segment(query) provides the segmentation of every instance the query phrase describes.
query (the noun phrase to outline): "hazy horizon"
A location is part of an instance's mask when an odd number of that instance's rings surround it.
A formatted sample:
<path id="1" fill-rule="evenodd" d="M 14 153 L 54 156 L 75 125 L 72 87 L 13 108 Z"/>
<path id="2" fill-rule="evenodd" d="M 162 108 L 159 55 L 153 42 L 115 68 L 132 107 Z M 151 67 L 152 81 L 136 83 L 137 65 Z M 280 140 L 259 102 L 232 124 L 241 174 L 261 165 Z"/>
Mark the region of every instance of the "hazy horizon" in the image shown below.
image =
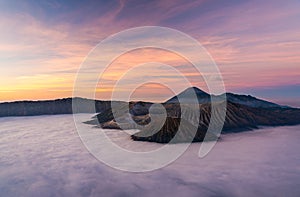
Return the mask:
<path id="1" fill-rule="evenodd" d="M 298 105 L 298 102 L 294 102 L 290 100 L 289 101 L 289 102 L 282 101 L 272 100 L 265 98 L 255 96 L 248 93 L 243 93 L 229 92 L 232 93 L 242 95 L 249 95 L 253 96 L 258 99 L 261 99 L 266 101 L 271 102 L 284 106 L 286 106 L 298 108 L 300 107 L 300 105 Z M 0 101 L 0 103 L 10 102 L 14 102 L 31 101 L 40 101 L 57 100 L 61 99 L 76 98 L 71 96 L 72 97 L 64 97 L 41 99 L 32 99 L 14 100 Z M 158 103 L 162 103 L 166 101 L 174 96 L 176 96 L 176 94 L 173 94 L 169 96 L 168 99 L 160 101 L 160 100 L 145 100 L 142 98 L 140 99 L 136 98 L 129 101 L 131 101 L 135 102 L 140 101 Z M 110 100 L 98 98 L 95 98 L 79 97 L 80 98 L 86 99 L 108 101 L 112 101 Z M 126 103 L 126 100 L 117 100 L 120 101 L 125 101 Z M 228 91 L 227 93 L 229 93 Z"/>

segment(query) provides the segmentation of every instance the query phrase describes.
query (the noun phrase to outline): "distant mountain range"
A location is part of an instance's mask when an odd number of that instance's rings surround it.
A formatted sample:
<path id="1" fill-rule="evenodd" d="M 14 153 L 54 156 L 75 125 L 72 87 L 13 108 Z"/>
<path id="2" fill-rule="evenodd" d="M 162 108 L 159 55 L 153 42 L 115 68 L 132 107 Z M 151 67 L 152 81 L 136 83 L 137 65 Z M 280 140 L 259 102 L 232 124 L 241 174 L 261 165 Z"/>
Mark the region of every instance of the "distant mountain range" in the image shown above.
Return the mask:
<path id="1" fill-rule="evenodd" d="M 205 135 L 209 135 L 211 139 L 218 137 L 211 133 L 206 133 L 210 122 L 212 109 L 210 104 L 214 102 L 218 114 L 224 107 L 224 96 L 226 96 L 226 115 L 222 133 L 244 131 L 258 128 L 260 126 L 270 126 L 291 125 L 300 124 L 300 109 L 283 106 L 247 95 L 239 95 L 231 93 L 227 93 L 222 95 L 211 95 L 195 87 L 191 87 L 161 104 L 166 108 L 167 118 L 163 125 L 158 131 L 153 133 L 153 124 L 149 124 L 150 122 L 155 123 L 156 119 L 149 114 L 149 110 L 153 103 L 140 101 L 139 102 L 103 101 L 79 98 L 71 98 L 43 101 L 24 101 L 0 103 L 0 117 L 11 116 L 22 116 L 45 115 L 81 113 L 94 113 L 96 109 L 97 115 L 91 120 L 85 122 L 89 124 L 99 125 L 103 128 L 116 129 L 120 129 L 120 127 L 127 129 L 136 129 L 137 124 L 143 126 L 140 132 L 131 136 L 133 140 L 149 141 L 163 143 L 169 142 L 175 135 L 181 122 L 184 122 L 185 129 L 183 129 L 183 133 L 176 141 L 181 142 L 190 141 L 192 136 L 194 141 L 202 141 Z M 189 108 L 189 103 L 194 102 L 190 99 L 196 94 L 200 110 L 200 116 L 198 121 L 196 121 L 191 113 L 194 110 Z M 117 114 L 113 115 L 111 106 L 112 102 L 117 107 Z M 194 136 L 189 132 L 192 128 L 196 128 L 197 132 Z M 72 102 L 77 103 L 77 108 L 72 110 Z M 200 122 L 196 126 L 195 122 Z M 181 101 L 179 104 L 178 97 Z"/>
<path id="2" fill-rule="evenodd" d="M 66 114 L 79 113 L 92 113 L 97 112 L 101 112 L 105 110 L 110 108 L 112 102 L 121 103 L 125 102 L 111 101 L 104 101 L 96 100 L 81 98 L 65 98 L 63 99 L 50 100 L 40 101 L 24 101 L 8 102 L 0 103 L 0 117 L 17 116 L 25 116 L 48 115 Z M 72 105 L 75 101 L 77 108 L 73 110 Z"/>
<path id="3" fill-rule="evenodd" d="M 75 113 L 93 113 L 96 108 L 96 112 L 102 112 L 105 110 L 110 108 L 111 101 L 106 101 L 96 100 L 81 98 L 65 98 L 63 99 L 50 100 L 40 101 L 22 101 L 8 102 L 0 103 L 0 117 L 13 116 L 23 116 L 44 115 L 67 114 L 73 113 L 72 108 L 72 102 L 82 103 L 82 105 L 76 105 L 82 107 L 77 109 Z M 251 107 L 272 108 L 280 108 L 287 107 L 270 102 L 255 98 L 249 95 L 241 95 L 230 93 L 226 93 L 227 100 L 232 103 L 239 104 Z M 195 87 L 187 89 L 176 96 L 173 97 L 163 104 L 178 104 L 178 100 L 177 97 L 183 98 L 183 102 L 187 103 L 191 101 L 191 95 L 193 90 L 197 96 L 199 104 L 211 103 L 211 98 L 209 94 Z M 138 104 L 133 106 L 134 108 L 132 112 L 135 113 L 140 109 L 140 103 L 147 103 L 147 106 L 151 106 L 153 104 L 149 102 L 130 102 Z M 212 99 L 216 100 L 224 95 L 216 96 L 212 95 Z M 95 108 L 88 108 L 85 106 L 94 106 L 95 102 Z M 119 101 L 112 101 L 118 103 L 126 103 Z"/>

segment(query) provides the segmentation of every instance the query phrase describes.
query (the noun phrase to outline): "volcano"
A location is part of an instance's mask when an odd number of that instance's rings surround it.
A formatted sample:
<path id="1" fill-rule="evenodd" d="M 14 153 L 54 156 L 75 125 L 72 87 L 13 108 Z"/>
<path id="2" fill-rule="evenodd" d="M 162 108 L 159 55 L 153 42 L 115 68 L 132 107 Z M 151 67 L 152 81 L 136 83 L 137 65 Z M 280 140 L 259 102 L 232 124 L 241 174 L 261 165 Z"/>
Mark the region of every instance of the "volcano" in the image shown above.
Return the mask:
<path id="1" fill-rule="evenodd" d="M 167 116 L 165 122 L 161 128 L 156 131 L 150 126 L 152 119 L 149 110 L 153 103 L 139 101 L 137 102 L 122 103 L 117 111 L 117 117 L 115 117 L 111 108 L 107 109 L 95 116 L 93 120 L 86 123 L 99 124 L 102 128 L 117 129 L 138 129 L 143 128 L 138 132 L 130 137 L 134 140 L 156 142 L 160 143 L 177 142 L 186 142 L 188 141 L 199 142 L 203 141 L 204 136 L 208 135 L 208 139 L 216 139 L 218 136 L 213 129 L 211 133 L 208 133 L 208 129 L 211 122 L 211 115 L 214 110 L 216 120 L 221 119 L 222 112 L 227 111 L 224 122 L 220 121 L 217 123 L 221 125 L 222 133 L 226 133 L 246 131 L 256 129 L 262 126 L 279 126 L 300 124 L 300 109 L 282 106 L 278 104 L 267 101 L 248 95 L 240 95 L 231 93 L 227 93 L 220 95 L 211 95 L 203 91 L 196 87 L 192 87 L 185 90 L 179 94 L 171 98 L 162 104 L 166 111 Z M 189 104 L 193 102 L 193 96 L 195 94 L 198 102 L 200 117 L 196 118 L 192 115 L 186 115 L 189 111 Z M 183 123 L 179 136 L 176 140 L 172 140 L 178 131 L 181 120 Z M 182 111 L 182 106 L 186 107 Z M 130 110 L 125 110 L 128 106 Z M 190 108 L 190 112 L 195 109 Z M 214 103 L 214 108 L 211 107 Z M 117 122 L 115 118 L 118 118 Z"/>

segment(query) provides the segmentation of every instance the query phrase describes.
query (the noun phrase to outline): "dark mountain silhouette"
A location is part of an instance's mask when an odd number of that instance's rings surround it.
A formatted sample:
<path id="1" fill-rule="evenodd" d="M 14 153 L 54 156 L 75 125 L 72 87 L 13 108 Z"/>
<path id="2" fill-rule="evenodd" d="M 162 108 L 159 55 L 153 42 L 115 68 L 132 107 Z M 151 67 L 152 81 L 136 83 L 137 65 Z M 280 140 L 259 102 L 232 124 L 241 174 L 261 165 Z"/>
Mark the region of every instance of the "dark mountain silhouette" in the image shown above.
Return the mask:
<path id="1" fill-rule="evenodd" d="M 131 112 L 134 115 L 148 114 L 148 108 L 153 104 L 149 102 L 130 102 L 130 103 L 115 101 L 105 101 L 88 99 L 80 98 L 65 98 L 63 99 L 50 100 L 40 101 L 24 101 L 8 102 L 0 103 L 0 117 L 11 116 L 22 116 L 45 115 L 65 114 L 78 113 L 91 113 L 96 112 L 100 112 L 99 113 L 111 108 L 111 103 L 119 103 L 128 104 L 132 105 Z M 273 108 L 281 107 L 280 105 L 259 99 L 256 98 L 249 95 L 239 95 L 231 93 L 226 93 L 227 99 L 230 102 L 248 106 L 250 107 Z M 183 103 L 187 103 L 191 102 L 191 94 L 196 93 L 199 104 L 211 103 L 210 95 L 196 87 L 192 87 L 187 89 L 178 95 L 173 97 L 164 103 L 164 105 L 173 104 L 178 104 L 178 96 L 181 98 Z M 73 111 L 72 106 L 72 102 L 76 102 L 79 107 Z M 219 100 L 223 95 L 218 96 L 211 96 L 215 101 Z"/>
<path id="2" fill-rule="evenodd" d="M 132 135 L 132 139 L 137 140 L 143 140 L 162 143 L 170 141 L 175 135 L 178 129 L 179 122 L 183 120 L 184 126 L 176 142 L 182 142 L 189 141 L 191 136 L 195 136 L 194 141 L 202 141 L 204 136 L 207 134 L 212 138 L 217 137 L 214 133 L 206 133 L 211 120 L 211 116 L 212 112 L 216 114 L 217 123 L 223 125 L 222 130 L 223 133 L 244 131 L 258 128 L 260 126 L 279 126 L 300 124 L 300 109 L 288 107 L 283 107 L 277 104 L 266 101 L 247 95 L 239 95 L 231 93 L 226 93 L 227 100 L 222 102 L 225 95 L 211 96 L 198 88 L 193 87 L 186 90 L 162 104 L 166 111 L 167 117 L 166 122 L 157 131 L 153 132 L 153 125 L 159 120 L 149 114 L 149 110 L 153 103 L 147 102 L 141 102 L 102 101 L 79 98 L 71 98 L 43 101 L 24 101 L 0 103 L 0 117 L 9 116 L 22 116 L 45 115 L 81 113 L 98 113 L 94 118 L 86 123 L 99 125 L 104 128 L 119 129 L 141 129 L 139 133 Z M 200 111 L 200 116 L 198 121 L 193 113 L 194 107 L 190 107 L 192 100 L 190 99 L 192 94 L 196 94 Z M 219 120 L 223 111 L 224 113 L 224 106 L 227 106 L 224 124 Z M 196 134 L 190 133 L 191 128 L 197 128 Z M 216 110 L 213 112 L 211 105 L 213 101 Z M 113 115 L 112 104 L 117 109 Z M 178 102 L 178 97 L 181 98 L 181 103 Z M 76 108 L 71 107 L 75 103 Z"/>
<path id="3" fill-rule="evenodd" d="M 66 114 L 79 113 L 91 113 L 95 112 L 101 112 L 111 107 L 111 101 L 95 101 L 90 99 L 78 98 L 65 98 L 63 99 L 50 100 L 40 101 L 22 101 L 10 102 L 0 103 L 0 117 L 13 116 L 24 116 L 47 115 Z M 77 108 L 73 110 L 72 107 L 72 102 L 76 103 Z"/>
<path id="4" fill-rule="evenodd" d="M 131 136 L 132 139 L 138 141 L 146 141 L 162 143 L 169 143 L 171 139 L 173 143 L 184 142 L 196 142 L 203 141 L 206 136 L 206 132 L 205 132 L 200 128 L 202 127 L 196 127 L 198 126 L 193 124 L 189 121 L 184 119 L 173 117 L 167 117 L 162 127 L 158 132 L 153 132 L 156 131 L 155 125 L 154 127 L 152 123 L 151 125 L 147 126 L 138 133 L 134 135 Z M 214 140 L 218 138 L 217 136 L 212 133 L 207 133 L 207 139 L 210 140 Z"/>
<path id="5" fill-rule="evenodd" d="M 192 141 L 202 141 L 206 133 L 210 139 L 214 139 L 218 136 L 213 133 L 207 133 L 207 130 L 211 121 L 211 115 L 212 111 L 211 102 L 207 97 L 208 94 L 196 88 L 190 88 L 180 93 L 180 97 L 184 99 L 180 100 L 185 102 L 182 107 L 175 96 L 163 104 L 167 114 L 167 118 L 163 126 L 154 132 L 153 124 L 148 124 L 155 120 L 149 114 L 149 109 L 152 104 L 144 102 L 132 102 L 118 107 L 114 118 L 111 108 L 100 113 L 94 118 L 93 123 L 97 122 L 102 128 L 119 129 L 140 129 L 139 125 L 144 126 L 141 131 L 131 136 L 133 140 L 148 141 L 162 143 L 166 143 L 173 139 L 173 142 L 182 142 L 191 141 L 191 136 L 195 136 Z M 222 128 L 222 133 L 246 131 L 256 129 L 260 126 L 279 126 L 300 124 L 300 109 L 287 107 L 283 107 L 279 105 L 250 96 L 227 93 L 228 97 L 226 101 L 221 102 L 221 96 L 212 96 L 215 108 L 216 122 L 222 125 L 224 122 L 218 121 L 223 110 L 226 105 L 226 114 L 224 124 Z M 191 91 L 195 91 L 199 102 L 200 114 L 197 126 L 194 115 L 191 113 L 193 109 L 189 107 L 190 98 Z M 184 122 L 183 127 L 180 132 L 178 137 L 174 140 L 173 138 L 177 132 L 180 120 Z M 193 127 L 197 127 L 197 133 L 190 133 Z M 181 117 L 189 117 L 184 119 Z"/>
<path id="6" fill-rule="evenodd" d="M 187 103 L 194 102 L 194 100 L 195 94 L 197 98 L 199 103 L 207 103 L 211 101 L 210 95 L 207 93 L 203 91 L 196 87 L 190 87 L 192 88 L 188 88 L 182 92 L 166 101 L 165 103 L 179 103 L 180 100 L 180 103 Z"/>
<path id="7" fill-rule="evenodd" d="M 233 103 L 235 103 L 248 106 L 250 107 L 254 107 L 269 108 L 283 107 L 283 106 L 267 101 L 260 99 L 254 97 L 250 95 L 241 95 L 230 93 L 226 93 L 226 99 L 229 101 Z M 221 96 L 223 96 L 222 94 Z"/>
<path id="8" fill-rule="evenodd" d="M 284 107 L 277 104 L 271 102 L 256 98 L 250 95 L 242 95 L 231 93 L 227 93 L 220 95 L 211 95 L 203 91 L 196 87 L 190 87 L 192 88 L 188 88 L 182 92 L 168 100 L 164 103 L 179 103 L 178 97 L 179 98 L 181 99 L 181 103 L 188 103 L 193 102 L 194 95 L 196 95 L 198 100 L 198 104 L 210 103 L 212 98 L 214 101 L 223 100 L 224 96 L 226 96 L 227 101 L 234 103 L 245 105 L 251 107 L 258 107 L 267 108 L 272 107 L 270 108 L 277 107 Z"/>

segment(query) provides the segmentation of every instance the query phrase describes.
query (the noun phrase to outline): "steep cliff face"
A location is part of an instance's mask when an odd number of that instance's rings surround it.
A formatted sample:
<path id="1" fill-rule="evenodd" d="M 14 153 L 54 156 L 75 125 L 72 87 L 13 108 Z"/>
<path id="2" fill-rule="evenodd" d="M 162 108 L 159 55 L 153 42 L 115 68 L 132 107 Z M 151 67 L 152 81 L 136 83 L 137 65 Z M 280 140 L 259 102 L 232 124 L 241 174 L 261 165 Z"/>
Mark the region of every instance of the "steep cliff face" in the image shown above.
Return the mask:
<path id="1" fill-rule="evenodd" d="M 206 130 L 199 127 L 184 119 L 172 117 L 167 117 L 163 125 L 160 129 L 155 128 L 155 123 L 145 127 L 139 132 L 131 136 L 132 139 L 138 141 L 147 141 L 161 143 L 167 143 L 171 142 L 171 143 L 194 142 L 199 142 L 203 141 L 207 133 L 207 141 L 208 140 L 215 140 L 218 138 L 216 134 L 206 132 Z"/>

